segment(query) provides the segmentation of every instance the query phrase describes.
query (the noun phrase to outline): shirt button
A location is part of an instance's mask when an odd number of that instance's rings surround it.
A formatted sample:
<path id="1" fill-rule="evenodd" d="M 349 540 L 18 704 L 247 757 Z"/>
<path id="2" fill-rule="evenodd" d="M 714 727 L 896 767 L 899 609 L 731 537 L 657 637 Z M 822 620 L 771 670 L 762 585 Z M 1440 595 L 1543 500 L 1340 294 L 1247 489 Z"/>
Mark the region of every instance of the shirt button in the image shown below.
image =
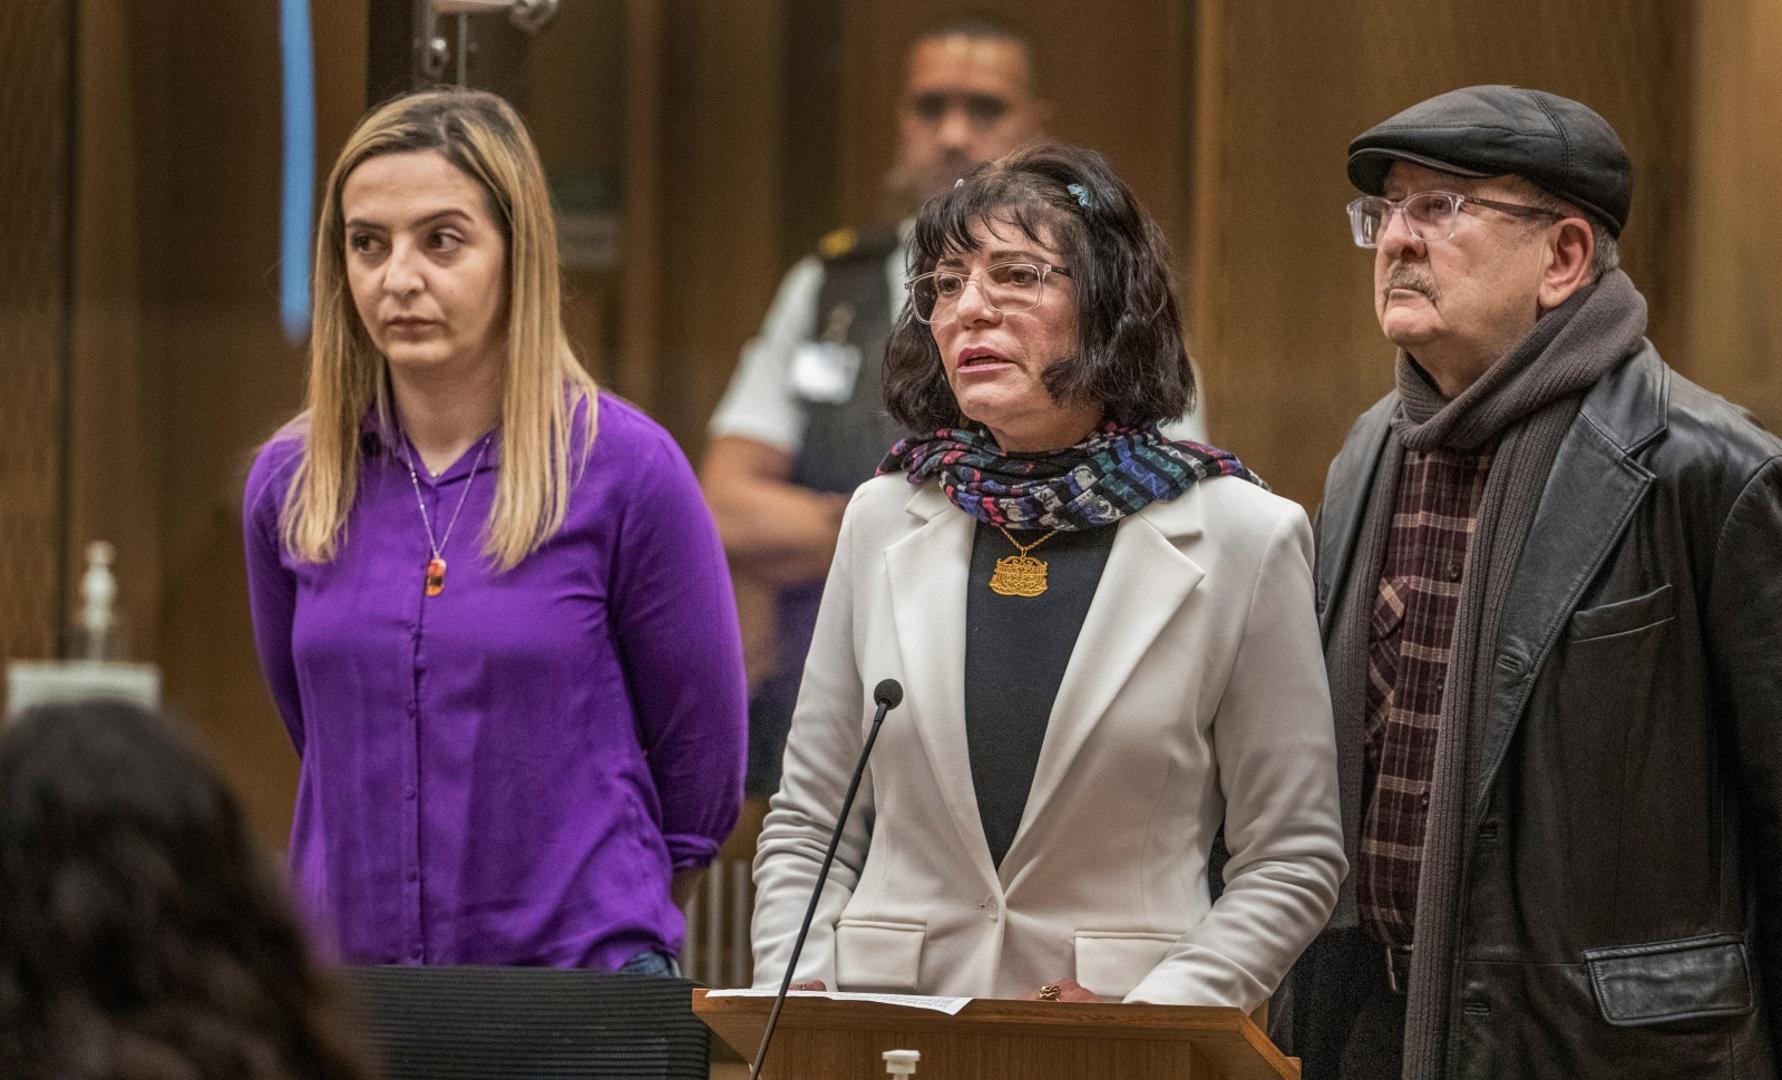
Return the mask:
<path id="1" fill-rule="evenodd" d="M 411 786 L 404 789 L 404 797 L 406 800 L 413 801 L 416 797 L 417 793 L 415 788 Z M 1427 796 L 1425 796 L 1425 800 L 1427 803 Z"/>
<path id="2" fill-rule="evenodd" d="M 1449 581 L 1453 582 L 1457 582 L 1461 580 L 1463 572 L 1463 565 L 1460 561 L 1455 561 L 1450 563 L 1447 569 L 1447 576 Z"/>
<path id="3" fill-rule="evenodd" d="M 410 866 L 406 871 L 406 880 L 412 883 L 418 880 L 418 869 Z"/>
<path id="4" fill-rule="evenodd" d="M 423 956 L 423 950 L 421 945 L 417 943 L 411 946 L 409 954 L 412 960 L 419 962 Z"/>
<path id="5" fill-rule="evenodd" d="M 1427 809 L 1430 804 L 1430 794 L 1426 791 L 1420 795 L 1419 800 L 1420 804 L 1423 808 Z M 410 796 L 412 798 L 412 791 Z"/>

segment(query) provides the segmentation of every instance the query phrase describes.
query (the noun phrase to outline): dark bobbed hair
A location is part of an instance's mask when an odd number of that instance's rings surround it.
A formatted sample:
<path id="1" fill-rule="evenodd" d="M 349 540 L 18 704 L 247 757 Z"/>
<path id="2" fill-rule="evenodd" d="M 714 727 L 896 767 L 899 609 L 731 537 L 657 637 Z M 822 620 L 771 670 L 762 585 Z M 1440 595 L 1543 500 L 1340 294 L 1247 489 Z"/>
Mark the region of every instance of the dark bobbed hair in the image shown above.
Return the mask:
<path id="1" fill-rule="evenodd" d="M 1012 227 L 1034 242 L 1055 248 L 1071 272 L 1077 295 L 1077 350 L 1046 370 L 1044 384 L 1057 402 L 1099 402 L 1106 418 L 1122 424 L 1160 423 L 1180 417 L 1194 405 L 1196 389 L 1170 270 L 1168 246 L 1158 226 L 1098 152 L 1084 148 L 1048 143 L 1017 150 L 973 170 L 955 187 L 926 201 L 917 216 L 910 276 L 932 272 L 941 258 L 978 249 L 970 230 L 978 223 L 1001 233 Z M 925 432 L 958 425 L 962 418 L 929 327 L 916 320 L 906 304 L 889 339 L 884 367 L 885 398 L 890 415 L 912 430 Z"/>
<path id="2" fill-rule="evenodd" d="M 250 841 L 239 806 L 219 775 L 150 711 L 118 702 L 90 702 L 32 708 L 0 737 L 0 1074 L 14 1080 L 141 1080 L 176 1077 L 258 1080 L 356 1080 L 369 1075 L 330 987 L 314 964 L 273 872 Z"/>

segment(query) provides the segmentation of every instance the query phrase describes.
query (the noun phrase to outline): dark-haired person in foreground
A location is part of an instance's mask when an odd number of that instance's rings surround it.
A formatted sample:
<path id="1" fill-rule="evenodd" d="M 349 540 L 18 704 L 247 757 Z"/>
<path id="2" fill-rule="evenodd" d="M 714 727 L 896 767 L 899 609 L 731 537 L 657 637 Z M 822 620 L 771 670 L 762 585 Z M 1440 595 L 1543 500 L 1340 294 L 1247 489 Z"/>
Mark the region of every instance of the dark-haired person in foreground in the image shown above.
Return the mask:
<path id="1" fill-rule="evenodd" d="M 842 990 L 1258 1006 L 1328 917 L 1343 871 L 1330 714 L 1312 604 L 1309 523 L 1297 505 L 1269 493 L 1230 453 L 1163 437 L 1156 426 L 1190 406 L 1194 387 L 1161 233 L 1097 153 L 1045 145 L 981 166 L 921 210 L 910 299 L 885 358 L 888 406 L 917 436 L 902 441 L 848 505 L 794 719 L 781 786 L 763 826 L 756 866 L 755 972 L 764 987 L 780 980 L 882 678 L 902 680 L 906 703 L 885 723 L 794 978 Z M 1205 863 L 1221 821 L 1231 852 L 1223 895 L 1211 901 Z"/>
<path id="2" fill-rule="evenodd" d="M 216 771 L 151 713 L 121 702 L 36 706 L 0 735 L 0 1075 L 12 1080 L 356 1080 L 367 1075 L 331 989 L 313 963 L 271 866 L 253 846 L 236 799 Z"/>

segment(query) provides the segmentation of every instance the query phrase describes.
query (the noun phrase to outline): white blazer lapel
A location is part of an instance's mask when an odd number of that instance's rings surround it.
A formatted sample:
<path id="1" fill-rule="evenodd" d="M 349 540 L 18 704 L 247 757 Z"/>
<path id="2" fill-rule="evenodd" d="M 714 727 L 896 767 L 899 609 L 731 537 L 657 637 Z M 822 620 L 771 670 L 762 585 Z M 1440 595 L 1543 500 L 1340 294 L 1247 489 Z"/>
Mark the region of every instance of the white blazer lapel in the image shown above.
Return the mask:
<path id="1" fill-rule="evenodd" d="M 978 810 L 964 725 L 964 649 L 966 592 L 974 528 L 973 518 L 955 508 L 934 483 L 923 485 L 908 504 L 909 513 L 927 520 L 912 533 L 889 546 L 884 555 L 895 636 L 907 679 L 905 687 L 909 717 L 915 726 L 964 850 L 980 863 L 987 880 L 995 880 Z"/>
<path id="2" fill-rule="evenodd" d="M 1052 709 L 1022 820 L 1000 869 L 1006 883 L 1025 861 L 1031 827 L 1063 780 L 1080 749 L 1164 627 L 1205 575 L 1201 567 L 1176 547 L 1175 541 L 1200 531 L 1199 502 L 1191 492 L 1169 503 L 1158 504 L 1120 523 L 1097 589 L 1081 628 Z"/>

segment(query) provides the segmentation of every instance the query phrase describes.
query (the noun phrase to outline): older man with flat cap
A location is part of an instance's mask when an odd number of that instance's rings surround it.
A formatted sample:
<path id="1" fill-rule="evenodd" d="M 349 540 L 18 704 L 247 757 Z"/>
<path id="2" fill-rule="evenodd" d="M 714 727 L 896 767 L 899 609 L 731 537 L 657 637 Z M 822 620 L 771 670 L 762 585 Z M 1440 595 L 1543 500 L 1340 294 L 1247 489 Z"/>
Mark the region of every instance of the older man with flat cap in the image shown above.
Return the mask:
<path id="1" fill-rule="evenodd" d="M 1351 873 L 1331 928 L 1300 962 L 1277 1012 L 1276 1036 L 1305 1057 L 1308 1078 L 1776 1078 L 1782 1011 L 1782 444 L 1730 403 L 1678 376 L 1644 337 L 1647 304 L 1618 263 L 1615 246 L 1629 211 L 1632 166 L 1615 130 L 1591 109 L 1549 92 L 1485 85 L 1441 94 L 1368 129 L 1350 144 L 1349 177 L 1364 194 L 1347 207 L 1355 242 L 1374 253 L 1375 315 L 1396 351 L 1396 390 L 1360 417 L 1328 473 L 1317 539 L 1317 591 L 1334 702 Z"/>

